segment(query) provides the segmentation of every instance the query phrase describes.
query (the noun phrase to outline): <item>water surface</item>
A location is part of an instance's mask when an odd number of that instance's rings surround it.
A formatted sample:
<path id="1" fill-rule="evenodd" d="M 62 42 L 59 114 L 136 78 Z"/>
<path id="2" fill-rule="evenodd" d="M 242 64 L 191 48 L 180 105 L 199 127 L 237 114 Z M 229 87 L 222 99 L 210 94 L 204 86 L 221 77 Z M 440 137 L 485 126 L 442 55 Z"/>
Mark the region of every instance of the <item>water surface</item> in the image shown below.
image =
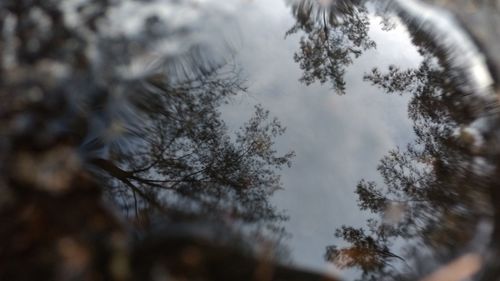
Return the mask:
<path id="1" fill-rule="evenodd" d="M 243 1 L 229 2 L 214 0 L 182 3 L 175 1 L 118 1 L 100 6 L 69 1 L 59 5 L 62 18 L 40 6 L 21 13 L 15 6 L 3 10 L 2 33 L 2 95 L 12 106 L 0 106 L 2 161 L 2 172 L 8 185 L 34 189 L 56 196 L 91 178 L 136 241 L 146 240 L 149 235 L 194 235 L 235 248 L 252 256 L 269 256 L 281 264 L 340 275 L 346 280 L 417 280 L 465 253 L 481 258 L 485 271 L 477 276 L 486 280 L 495 267 L 498 210 L 496 129 L 498 109 L 492 77 L 481 50 L 450 14 L 415 1 Z"/>

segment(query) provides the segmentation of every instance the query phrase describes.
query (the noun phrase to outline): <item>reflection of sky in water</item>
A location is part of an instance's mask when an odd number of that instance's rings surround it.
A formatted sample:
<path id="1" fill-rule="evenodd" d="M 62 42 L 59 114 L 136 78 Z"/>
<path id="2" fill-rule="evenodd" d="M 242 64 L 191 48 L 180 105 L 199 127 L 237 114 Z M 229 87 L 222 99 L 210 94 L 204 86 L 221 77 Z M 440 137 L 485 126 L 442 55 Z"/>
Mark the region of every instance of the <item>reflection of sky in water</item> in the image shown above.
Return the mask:
<path id="1" fill-rule="evenodd" d="M 38 192 L 23 192 L 32 188 L 54 195 L 71 196 L 78 202 L 101 202 L 100 190 L 122 212 L 132 235 L 141 236 L 131 244 L 132 254 L 152 235 L 171 237 L 196 238 L 218 246 L 228 243 L 237 250 L 260 257 L 274 247 L 272 235 L 281 235 L 281 226 L 293 236 L 282 245 L 291 250 L 292 272 L 296 266 L 322 271 L 337 271 L 333 265 L 347 269 L 341 273 L 347 281 L 362 273 L 362 280 L 416 280 L 468 250 L 495 261 L 500 254 L 495 242 L 500 240 L 500 193 L 496 192 L 500 165 L 498 97 L 494 96 L 482 54 L 452 20 L 433 9 L 400 5 L 390 9 L 408 29 L 398 26 L 396 18 L 377 18 L 385 3 L 360 0 L 300 0 L 252 1 L 194 0 L 184 1 L 159 0 L 146 3 L 125 0 L 104 10 L 96 30 L 81 23 L 94 21 L 74 0 L 63 5 L 64 24 L 43 13 L 35 6 L 29 13 L 8 13 L 3 34 L 11 46 L 0 48 L 1 57 L 6 57 L 3 96 L 12 101 L 0 108 L 0 124 L 6 133 L 0 137 L 0 148 L 6 174 L 0 181 L 0 193 L 16 195 L 0 206 L 0 215 L 6 216 L 7 225 L 16 226 L 25 212 L 16 212 L 39 202 Z M 253 105 L 260 104 L 289 129 L 283 136 L 280 123 L 269 119 L 266 111 Z M 40 201 L 51 209 L 62 197 L 55 196 Z M 296 152 L 290 169 L 279 170 L 289 164 L 290 149 Z M 31 236 L 38 241 L 55 226 Z M 68 27 L 68 32 L 53 32 L 55 24 Z M 5 237 L 18 237 L 24 245 L 23 235 L 4 232 Z M 275 255 L 286 262 L 286 250 Z M 76 196 L 82 190 L 95 198 Z M 54 240 L 67 237 L 64 229 Z M 280 215 L 282 209 L 290 216 L 290 221 Z M 500 263 L 492 262 L 493 276 Z M 221 264 L 225 273 L 232 262 Z M 107 218 L 109 211 L 95 210 Z M 94 230 L 82 225 L 84 234 Z M 64 199 L 67 206 L 80 206 Z M 83 47 L 73 49 L 80 40 Z M 100 10 L 90 3 L 90 10 Z M 24 24 L 24 18 L 35 24 Z"/>
<path id="2" fill-rule="evenodd" d="M 295 23 L 289 8 L 279 1 L 262 1 L 254 2 L 238 15 L 239 38 L 228 41 L 239 42 L 236 60 L 242 67 L 248 81 L 248 93 L 238 97 L 223 110 L 227 124 L 236 128 L 251 115 L 253 104 L 261 103 L 288 128 L 285 136 L 277 141 L 278 150 L 286 151 L 293 149 L 296 153 L 292 168 L 282 171 L 285 190 L 277 193 L 275 199 L 278 208 L 287 210 L 290 218 L 285 227 L 294 236 L 288 241 L 294 262 L 298 265 L 323 270 L 328 266 L 323 257 L 327 245 L 339 243 L 333 235 L 336 228 L 343 224 L 362 226 L 368 214 L 358 211 L 354 189 L 360 178 L 377 180 L 380 176 L 375 169 L 383 155 L 396 146 L 404 147 L 411 139 L 411 127 L 407 115 L 407 97 L 387 94 L 363 80 L 363 74 L 376 66 L 383 68 L 393 63 L 403 67 L 417 66 L 420 59 L 405 30 L 399 27 L 389 32 L 381 31 L 378 19 L 372 18 L 369 35 L 377 44 L 377 48 L 367 51 L 348 68 L 346 73 L 347 91 L 345 96 L 338 96 L 331 91 L 328 84 L 306 86 L 298 81 L 301 75 L 298 64 L 293 61 L 293 55 L 298 47 L 299 33 L 284 39 L 284 34 Z"/>

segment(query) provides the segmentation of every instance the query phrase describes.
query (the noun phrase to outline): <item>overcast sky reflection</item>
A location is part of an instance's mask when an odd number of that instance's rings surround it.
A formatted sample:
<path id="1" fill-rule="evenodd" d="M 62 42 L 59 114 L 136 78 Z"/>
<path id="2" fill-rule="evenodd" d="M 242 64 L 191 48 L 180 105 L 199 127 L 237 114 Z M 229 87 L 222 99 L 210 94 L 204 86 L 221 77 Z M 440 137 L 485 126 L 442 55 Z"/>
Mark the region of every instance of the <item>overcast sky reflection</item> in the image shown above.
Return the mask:
<path id="1" fill-rule="evenodd" d="M 363 75 L 375 66 L 383 68 L 394 63 L 402 67 L 414 67 L 422 60 L 403 26 L 398 26 L 390 31 L 382 31 L 378 18 L 371 15 L 369 35 L 378 46 L 363 53 L 346 71 L 346 95 L 336 95 L 328 85 L 317 83 L 307 86 L 300 82 L 301 70 L 293 59 L 294 53 L 299 47 L 300 33 L 285 38 L 285 34 L 295 22 L 289 7 L 281 1 L 265 1 L 261 0 L 251 2 L 242 13 L 238 13 L 237 26 L 239 37 L 230 40 L 239 44 L 235 61 L 241 65 L 249 86 L 248 93 L 238 97 L 222 111 L 229 126 L 236 128 L 250 116 L 255 104 L 262 104 L 287 127 L 287 133 L 277 141 L 277 149 L 285 151 L 292 149 L 296 152 L 292 168 L 283 170 L 284 190 L 277 193 L 274 199 L 279 209 L 285 209 L 291 217 L 285 226 L 292 236 L 287 243 L 292 251 L 292 258 L 295 265 L 321 270 L 333 270 L 332 265 L 324 261 L 325 246 L 334 243 L 343 244 L 332 235 L 336 228 L 344 224 L 361 226 L 368 216 L 357 208 L 354 190 L 357 183 L 361 178 L 379 180 L 380 176 L 376 170 L 377 163 L 389 150 L 398 146 L 403 147 L 412 140 L 412 128 L 407 116 L 408 96 L 388 95 L 378 88 L 363 80 Z"/>

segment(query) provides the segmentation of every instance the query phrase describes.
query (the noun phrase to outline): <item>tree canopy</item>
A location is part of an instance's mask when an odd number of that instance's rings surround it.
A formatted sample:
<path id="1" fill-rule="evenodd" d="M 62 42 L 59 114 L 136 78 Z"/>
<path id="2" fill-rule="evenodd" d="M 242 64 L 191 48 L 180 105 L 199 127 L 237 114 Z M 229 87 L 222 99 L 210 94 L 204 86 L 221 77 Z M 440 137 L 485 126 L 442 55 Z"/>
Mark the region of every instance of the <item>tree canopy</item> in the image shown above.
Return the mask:
<path id="1" fill-rule="evenodd" d="M 353 266 L 362 270 L 361 280 L 411 280 L 421 273 L 418 264 L 424 256 L 438 264 L 458 255 L 477 235 L 480 222 L 491 220 L 493 213 L 490 199 L 491 183 L 487 175 L 478 169 L 477 157 L 480 153 L 474 135 L 467 129 L 476 119 L 489 114 L 494 105 L 471 93 L 459 71 L 451 66 L 441 50 L 431 44 L 423 34 L 409 25 L 410 31 L 423 59 L 418 67 L 409 69 L 391 66 L 385 72 L 376 68 L 365 75 L 364 79 L 390 94 L 411 95 L 408 107 L 408 115 L 413 124 L 415 140 L 406 147 L 393 149 L 381 159 L 377 169 L 384 183 L 361 180 L 356 189 L 359 209 L 372 212 L 378 219 L 369 219 L 367 229 L 345 226 L 338 228 L 335 235 L 347 242 L 348 246 L 341 248 L 334 245 L 327 248 L 326 258 L 342 268 Z"/>
<path id="2" fill-rule="evenodd" d="M 157 1 L 35 1 L 1 1 L 0 6 L 0 98 L 6 102 L 0 104 L 0 192 L 5 200 L 0 200 L 1 240 L 14 242 L 1 248 L 0 259 L 10 261 L 0 267 L 0 276 L 8 279 L 29 280 L 35 276 L 53 281 L 56 275 L 65 280 L 83 277 L 87 279 L 125 280 L 110 273 L 115 257 L 129 262 L 129 235 L 139 239 L 187 224 L 209 224 L 221 233 L 209 238 L 222 240 L 234 234 L 244 249 L 259 246 L 256 242 L 273 241 L 270 237 L 282 237 L 284 230 L 280 223 L 288 218 L 270 202 L 270 196 L 281 187 L 279 170 L 290 165 L 293 152 L 279 154 L 274 145 L 274 140 L 285 132 L 285 128 L 263 106 L 256 106 L 253 116 L 236 132 L 230 131 L 222 119 L 219 107 L 246 90 L 239 68 L 229 58 L 233 51 L 215 34 L 211 42 L 201 42 L 195 35 L 209 26 L 201 23 L 212 10 L 200 9 L 174 1 L 162 1 L 162 9 L 157 9 Z M 177 21 L 174 15 L 165 16 L 164 12 L 181 8 L 192 9 L 192 21 Z M 131 12 L 136 13 L 133 24 L 122 17 Z M 83 257 L 78 264 L 72 264 L 74 257 Z M 118 274 L 127 274 L 126 264 Z M 182 40 L 186 45 L 176 46 Z"/>
<path id="3" fill-rule="evenodd" d="M 371 13 L 367 7 L 368 0 L 350 0 L 332 1 L 327 4 L 312 0 L 292 1 L 292 13 L 296 20 L 296 24 L 286 32 L 286 37 L 296 33 L 302 34 L 299 43 L 301 49 L 294 54 L 294 59 L 303 71 L 300 81 L 308 85 L 317 81 L 323 84 L 328 82 L 336 94 L 345 94 L 346 87 L 345 76 L 346 68 L 366 51 L 376 47 L 375 41 L 371 39 L 368 33 L 370 26 L 369 17 Z M 383 9 L 377 9 L 375 14 L 381 17 L 381 23 L 384 29 L 388 30 L 394 28 L 389 16 L 385 16 Z"/>

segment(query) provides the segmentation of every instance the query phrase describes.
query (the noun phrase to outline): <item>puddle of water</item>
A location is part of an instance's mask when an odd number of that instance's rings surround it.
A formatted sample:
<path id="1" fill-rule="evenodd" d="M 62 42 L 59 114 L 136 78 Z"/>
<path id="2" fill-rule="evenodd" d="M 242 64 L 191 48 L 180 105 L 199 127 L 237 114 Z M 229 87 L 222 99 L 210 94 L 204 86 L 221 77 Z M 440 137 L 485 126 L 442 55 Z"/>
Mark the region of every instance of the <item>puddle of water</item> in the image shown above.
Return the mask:
<path id="1" fill-rule="evenodd" d="M 485 257 L 495 256 L 498 249 L 491 241 L 497 236 L 496 177 L 498 160 L 496 146 L 497 98 L 493 95 L 492 80 L 480 51 L 451 18 L 440 18 L 436 11 L 417 2 L 325 1 L 260 1 L 226 3 L 214 0 L 183 3 L 172 1 L 119 1 L 92 5 L 70 0 L 61 6 L 62 19 L 50 11 L 54 7 L 1 5 L 2 53 L 0 96 L 11 104 L 0 106 L 2 163 L 2 193 L 8 202 L 0 202 L 8 214 L 12 204 L 29 205 L 17 188 L 60 196 L 91 179 L 139 241 L 152 234 L 203 237 L 215 243 L 229 244 L 244 252 L 260 255 L 264 253 L 294 267 L 339 274 L 347 280 L 396 280 L 421 278 L 439 266 L 469 251 Z"/>

